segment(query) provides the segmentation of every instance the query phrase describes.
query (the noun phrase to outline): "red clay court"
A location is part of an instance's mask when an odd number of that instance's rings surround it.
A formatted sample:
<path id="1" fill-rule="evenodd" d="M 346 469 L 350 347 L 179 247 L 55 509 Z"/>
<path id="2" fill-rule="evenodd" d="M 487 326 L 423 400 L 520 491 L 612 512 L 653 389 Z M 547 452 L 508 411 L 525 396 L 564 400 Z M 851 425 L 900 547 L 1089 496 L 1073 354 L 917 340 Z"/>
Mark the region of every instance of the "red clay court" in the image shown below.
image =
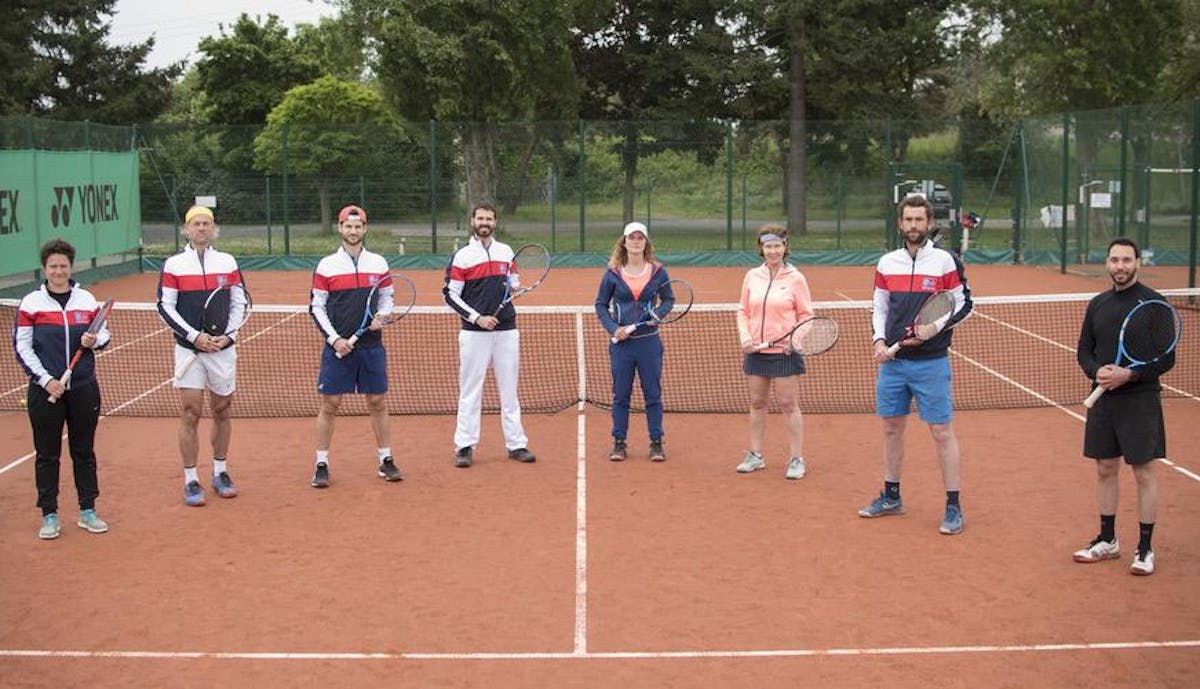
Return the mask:
<path id="1" fill-rule="evenodd" d="M 67 457 L 61 478 L 62 538 L 39 542 L 28 419 L 19 411 L 0 415 L 0 685 L 7 687 L 295 686 L 300 687 L 482 686 L 947 687 L 1192 687 L 1200 685 L 1200 458 L 1200 398 L 1165 401 L 1171 465 L 1159 467 L 1161 503 L 1155 547 L 1160 569 L 1148 579 L 1128 575 L 1137 524 L 1132 473 L 1123 470 L 1117 528 L 1125 550 L 1120 561 L 1079 566 L 1070 555 L 1096 532 L 1094 465 L 1080 456 L 1083 406 L 957 412 L 955 426 L 963 451 L 965 533 L 951 538 L 937 533 L 944 496 L 930 438 L 918 419 L 911 420 L 904 483 L 907 516 L 868 521 L 855 513 L 879 491 L 881 468 L 880 422 L 871 414 L 806 414 L 806 478 L 785 482 L 786 439 L 781 418 L 768 420 L 767 470 L 743 477 L 733 471 L 746 446 L 745 414 L 667 414 L 666 463 L 645 460 L 645 417 L 632 416 L 630 461 L 610 463 L 609 413 L 593 406 L 524 417 L 537 464 L 505 461 L 497 417 L 485 415 L 476 466 L 464 471 L 451 466 L 453 415 L 394 417 L 393 446 L 406 480 L 390 485 L 375 476 L 366 418 L 340 419 L 332 454 L 333 486 L 325 492 L 309 488 L 314 440 L 313 418 L 235 419 L 230 468 L 242 494 L 195 510 L 184 505 L 173 418 L 107 417 L 97 435 L 101 494 L 96 507 L 112 528 L 100 536 L 72 527 L 75 499 Z M 975 296 L 1096 292 L 1108 285 L 1103 273 L 1065 275 L 1034 267 L 968 266 Z M 803 267 L 818 301 L 869 299 L 871 267 Z M 559 269 L 527 305 L 583 305 L 592 303 L 598 269 Z M 700 302 L 734 302 L 744 269 L 678 268 L 671 275 L 693 282 Z M 308 272 L 250 274 L 256 304 L 304 304 Z M 152 302 L 155 275 L 141 275 L 93 286 L 97 296 Z M 1143 281 L 1159 289 L 1187 286 L 1183 269 L 1143 268 Z M 421 305 L 440 304 L 440 272 L 413 272 Z M 287 386 L 242 372 L 241 386 Z M 837 345 L 869 353 L 869 343 L 846 340 Z M 1196 355 L 1194 331 L 1179 362 Z M 426 346 L 451 349 L 450 338 Z M 201 474 L 211 467 L 202 447 Z"/>

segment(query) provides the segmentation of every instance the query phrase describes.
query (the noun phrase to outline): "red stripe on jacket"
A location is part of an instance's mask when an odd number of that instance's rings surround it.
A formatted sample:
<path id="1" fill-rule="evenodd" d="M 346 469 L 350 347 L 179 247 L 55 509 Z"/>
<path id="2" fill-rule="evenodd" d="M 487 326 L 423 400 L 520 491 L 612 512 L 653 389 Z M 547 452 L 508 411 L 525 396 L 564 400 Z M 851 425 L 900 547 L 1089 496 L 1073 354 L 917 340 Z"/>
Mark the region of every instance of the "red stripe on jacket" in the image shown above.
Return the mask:
<path id="1" fill-rule="evenodd" d="M 379 283 L 391 284 L 387 279 L 388 273 L 374 273 L 359 272 L 327 276 L 314 273 L 312 288 L 327 292 L 350 290 L 360 288 L 369 288 Z"/>
<path id="2" fill-rule="evenodd" d="M 177 275 L 169 273 L 163 273 L 163 286 L 181 291 L 210 291 L 224 285 L 233 285 L 242 284 L 240 270 L 229 273 L 208 273 L 204 275 Z"/>
<path id="3" fill-rule="evenodd" d="M 893 274 L 887 275 L 877 272 L 875 278 L 875 287 L 891 292 L 934 292 L 954 289 L 962 284 L 957 270 L 952 270 L 942 275 L 902 274 Z"/>
<path id="4" fill-rule="evenodd" d="M 450 279 L 465 282 L 489 277 L 506 275 L 510 273 L 511 263 L 503 261 L 490 261 L 474 265 L 467 268 L 451 265 L 450 270 Z"/>

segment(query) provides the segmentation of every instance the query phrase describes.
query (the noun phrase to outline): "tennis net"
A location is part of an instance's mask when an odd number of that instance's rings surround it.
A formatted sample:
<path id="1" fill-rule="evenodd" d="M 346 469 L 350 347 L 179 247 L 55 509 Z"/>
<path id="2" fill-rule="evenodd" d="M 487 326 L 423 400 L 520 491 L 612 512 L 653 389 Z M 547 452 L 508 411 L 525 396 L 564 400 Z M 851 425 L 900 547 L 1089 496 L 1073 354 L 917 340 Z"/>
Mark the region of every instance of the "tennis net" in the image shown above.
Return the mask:
<path id="1" fill-rule="evenodd" d="M 955 407 L 964 410 L 1080 405 L 1090 386 L 1075 362 L 1075 348 L 1085 307 L 1092 294 L 976 298 L 974 314 L 955 331 L 951 353 Z M 609 340 L 590 307 L 519 307 L 521 347 L 520 397 L 524 411 L 533 413 L 561 411 L 583 400 L 599 407 L 611 407 L 612 397 L 608 352 Z M 315 417 L 319 402 L 316 383 L 322 341 L 305 307 L 257 305 L 239 340 L 238 389 L 232 409 L 238 417 Z M 743 413 L 749 406 L 737 335 L 734 304 L 696 305 L 686 318 L 661 328 L 665 351 L 663 386 L 665 411 L 677 413 Z M 109 320 L 114 339 L 97 359 L 105 415 L 177 416 L 178 396 L 172 387 L 172 336 L 151 304 L 118 304 Z M 401 324 L 383 330 L 390 373 L 389 407 L 392 414 L 450 414 L 456 411 L 458 391 L 458 319 L 443 307 L 417 307 Z M 835 349 L 809 361 L 808 373 L 800 379 L 800 404 L 805 413 L 866 413 L 874 410 L 876 364 L 871 359 L 870 302 L 818 302 L 817 312 L 838 320 L 842 335 Z M 1200 397 L 1200 290 L 1163 290 L 1180 311 L 1185 325 L 1175 368 L 1163 378 L 1165 397 Z M 0 358 L 0 410 L 22 409 L 28 381 L 14 354 Z M 17 301 L 0 299 L 0 327 L 12 331 Z M 490 375 L 484 391 L 484 411 L 498 413 L 500 398 Z M 366 414 L 365 400 L 351 395 L 342 403 L 343 414 Z M 634 406 L 641 409 L 641 394 L 635 385 Z"/>

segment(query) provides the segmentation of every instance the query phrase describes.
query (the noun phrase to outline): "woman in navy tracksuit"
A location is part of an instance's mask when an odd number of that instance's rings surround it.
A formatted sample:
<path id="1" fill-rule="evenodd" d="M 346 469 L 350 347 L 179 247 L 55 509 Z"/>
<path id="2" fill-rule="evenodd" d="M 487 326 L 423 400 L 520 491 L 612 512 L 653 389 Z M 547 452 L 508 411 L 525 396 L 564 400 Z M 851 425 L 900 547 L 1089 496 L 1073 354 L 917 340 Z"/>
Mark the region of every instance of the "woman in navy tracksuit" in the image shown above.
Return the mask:
<path id="1" fill-rule="evenodd" d="M 35 449 L 35 476 L 39 505 L 43 516 L 39 538 L 52 540 L 60 535 L 58 508 L 60 458 L 62 450 L 62 428 L 66 425 L 80 512 L 77 525 L 93 533 L 106 532 L 109 526 L 95 514 L 95 501 L 99 494 L 94 440 L 101 404 L 99 387 L 96 380 L 94 351 L 108 345 L 109 333 L 105 325 L 94 334 L 87 331 L 100 310 L 94 296 L 70 279 L 76 249 L 62 239 L 53 239 L 41 248 L 41 260 L 46 279 L 42 285 L 21 300 L 13 333 L 14 347 L 19 361 L 29 377 L 27 404 Z M 80 348 L 84 351 L 65 386 L 62 379 L 74 352 Z"/>
<path id="2" fill-rule="evenodd" d="M 653 260 L 653 249 L 645 225 L 633 222 L 626 225 L 614 248 L 608 267 L 601 281 L 595 304 L 595 310 L 605 330 L 618 341 L 609 345 L 613 390 L 612 412 L 614 445 L 609 457 L 613 462 L 626 459 L 626 445 L 633 383 L 635 372 L 641 382 L 650 439 L 649 458 L 654 461 L 665 461 L 665 454 L 662 447 L 663 415 L 661 384 L 663 347 L 656 325 L 641 325 L 630 333 L 626 327 L 639 321 L 647 309 L 660 306 L 652 303 L 659 287 L 670 280 L 665 267 Z"/>

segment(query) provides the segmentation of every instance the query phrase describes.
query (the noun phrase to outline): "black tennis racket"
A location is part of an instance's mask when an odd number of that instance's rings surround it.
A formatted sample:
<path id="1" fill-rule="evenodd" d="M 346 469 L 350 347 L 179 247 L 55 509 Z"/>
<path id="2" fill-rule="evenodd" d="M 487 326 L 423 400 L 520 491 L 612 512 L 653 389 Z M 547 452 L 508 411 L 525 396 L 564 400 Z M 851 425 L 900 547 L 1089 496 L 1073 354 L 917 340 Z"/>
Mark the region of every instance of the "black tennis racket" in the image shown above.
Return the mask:
<path id="1" fill-rule="evenodd" d="M 677 321 L 688 313 L 693 305 L 694 295 L 691 285 L 683 280 L 675 279 L 663 283 L 651 294 L 644 294 L 635 301 L 635 308 L 641 312 L 635 322 L 619 327 L 628 335 L 644 325 L 661 325 Z M 619 308 L 614 312 L 614 320 L 620 322 L 621 316 Z M 617 344 L 618 338 L 614 335 L 610 341 Z"/>
<path id="2" fill-rule="evenodd" d="M 392 273 L 382 277 L 372 286 L 365 304 L 363 317 L 358 328 L 347 340 L 352 349 L 362 335 L 371 330 L 377 330 L 398 322 L 410 312 L 415 304 L 416 292 L 414 283 L 407 277 L 399 273 Z M 337 358 L 343 358 L 342 354 L 338 353 Z"/>
<path id="3" fill-rule="evenodd" d="M 1135 306 L 1125 318 L 1119 331 L 1117 352 L 1114 364 L 1132 369 L 1147 365 L 1159 360 L 1174 350 L 1182 332 L 1182 322 L 1176 310 L 1164 300 L 1146 300 Z M 1084 407 L 1091 408 L 1106 390 L 1098 385 L 1084 401 Z"/>
<path id="4" fill-rule="evenodd" d="M 923 341 L 931 339 L 947 328 L 954 313 L 955 307 L 955 299 L 952 291 L 940 291 L 931 295 L 922 306 L 913 322 L 906 330 L 904 336 L 889 346 L 887 352 L 889 356 L 894 356 L 900 349 L 902 340 L 914 337 Z"/>
<path id="5" fill-rule="evenodd" d="M 102 329 L 108 318 L 114 304 L 114 298 L 109 298 L 94 314 L 93 319 L 86 332 L 95 335 Z M 81 345 L 75 351 L 60 379 L 60 383 L 66 388 L 73 374 L 73 370 L 80 360 L 86 348 Z M 51 394 L 47 400 L 51 403 L 55 403 L 59 397 Z"/>
<path id="6" fill-rule="evenodd" d="M 241 284 L 226 284 L 215 289 L 206 297 L 200 330 L 211 337 L 232 336 L 245 324 L 251 313 L 253 304 L 249 291 Z M 202 352 L 195 350 L 189 350 L 190 356 L 185 357 L 176 367 L 175 380 L 181 380 Z"/>
<path id="7" fill-rule="evenodd" d="M 526 244 L 516 252 L 505 282 L 505 294 L 492 316 L 497 316 L 503 308 L 516 299 L 538 288 L 547 277 L 550 269 L 551 258 L 547 249 L 539 244 Z"/>
<path id="8" fill-rule="evenodd" d="M 783 336 L 757 346 L 758 350 L 784 345 L 789 352 L 798 352 L 807 357 L 815 356 L 828 351 L 836 344 L 839 338 L 839 326 L 834 319 L 822 316 L 814 316 L 799 323 Z"/>

